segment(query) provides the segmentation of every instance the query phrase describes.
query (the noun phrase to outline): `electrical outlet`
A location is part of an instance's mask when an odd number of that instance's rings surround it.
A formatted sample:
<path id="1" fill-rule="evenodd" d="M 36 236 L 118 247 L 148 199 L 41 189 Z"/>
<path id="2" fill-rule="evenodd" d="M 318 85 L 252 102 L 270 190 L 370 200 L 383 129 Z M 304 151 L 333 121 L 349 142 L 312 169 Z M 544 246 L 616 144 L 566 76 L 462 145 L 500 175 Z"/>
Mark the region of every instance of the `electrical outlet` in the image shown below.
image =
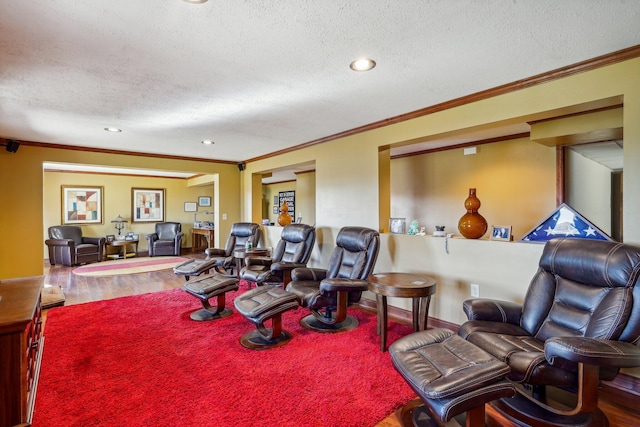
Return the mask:
<path id="1" fill-rule="evenodd" d="M 470 284 L 470 291 L 471 297 L 478 298 L 480 295 L 480 285 L 476 284 Z"/>
<path id="2" fill-rule="evenodd" d="M 222 220 L 227 220 L 227 215 L 228 214 L 224 213 L 222 215 Z"/>

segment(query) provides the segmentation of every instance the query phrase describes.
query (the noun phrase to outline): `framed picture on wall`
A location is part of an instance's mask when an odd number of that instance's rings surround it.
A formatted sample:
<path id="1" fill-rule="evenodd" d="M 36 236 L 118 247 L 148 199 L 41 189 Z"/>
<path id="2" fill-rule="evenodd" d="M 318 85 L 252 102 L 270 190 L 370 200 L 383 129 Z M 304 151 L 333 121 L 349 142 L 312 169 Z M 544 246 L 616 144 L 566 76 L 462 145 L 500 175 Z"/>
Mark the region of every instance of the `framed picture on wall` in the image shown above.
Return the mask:
<path id="1" fill-rule="evenodd" d="M 62 185 L 61 190 L 62 224 L 68 225 L 97 224 L 103 224 L 103 186 L 92 187 L 86 186 L 66 186 Z"/>
<path id="2" fill-rule="evenodd" d="M 208 207 L 211 206 L 211 197 L 205 196 L 200 196 L 198 200 L 198 205 L 200 206 L 204 206 Z"/>
<path id="3" fill-rule="evenodd" d="M 132 222 L 160 222 L 164 221 L 165 207 L 165 189 L 136 188 L 132 188 Z"/>
<path id="4" fill-rule="evenodd" d="M 196 212 L 197 210 L 197 204 L 194 202 L 185 202 L 184 205 L 184 212 Z"/>

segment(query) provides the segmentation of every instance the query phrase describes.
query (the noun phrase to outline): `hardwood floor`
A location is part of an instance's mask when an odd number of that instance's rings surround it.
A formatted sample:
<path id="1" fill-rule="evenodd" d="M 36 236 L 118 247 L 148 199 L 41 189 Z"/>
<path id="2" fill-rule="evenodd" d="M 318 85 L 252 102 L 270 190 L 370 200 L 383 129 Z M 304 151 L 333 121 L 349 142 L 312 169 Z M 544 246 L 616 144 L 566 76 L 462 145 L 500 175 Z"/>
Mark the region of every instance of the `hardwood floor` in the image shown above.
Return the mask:
<path id="1" fill-rule="evenodd" d="M 169 269 L 152 272 L 127 275 L 94 277 L 79 276 L 72 274 L 73 267 L 55 266 L 51 267 L 45 262 L 44 272 L 46 285 L 61 285 L 66 298 L 65 305 L 69 305 L 146 293 L 173 289 L 182 287 L 184 283 L 184 278 L 176 275 Z M 640 426 L 640 411 L 632 411 L 620 405 L 616 400 L 605 395 L 600 397 L 600 406 L 607 416 L 612 427 Z M 379 423 L 374 427 L 402 427 L 402 411 L 399 410 Z M 497 424 L 491 425 L 510 426 L 507 421 L 494 418 Z M 182 256 L 193 258 L 204 258 L 204 254 L 183 254 Z M 417 399 L 408 404 L 408 407 L 415 406 L 421 402 Z M 46 309 L 42 316 L 46 320 Z M 488 414 L 492 417 L 492 412 L 488 409 Z"/>

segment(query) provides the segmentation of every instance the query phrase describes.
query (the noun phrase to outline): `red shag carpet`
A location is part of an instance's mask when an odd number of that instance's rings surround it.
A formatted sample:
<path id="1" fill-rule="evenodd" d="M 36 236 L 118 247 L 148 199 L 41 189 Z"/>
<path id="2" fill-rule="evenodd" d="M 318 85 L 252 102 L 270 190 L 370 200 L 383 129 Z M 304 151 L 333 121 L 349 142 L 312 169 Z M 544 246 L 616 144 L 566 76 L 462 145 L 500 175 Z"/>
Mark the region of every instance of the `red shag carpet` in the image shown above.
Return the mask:
<path id="1" fill-rule="evenodd" d="M 392 366 L 388 353 L 380 352 L 375 316 L 350 309 L 360 322 L 360 326 L 349 332 L 338 334 L 319 334 L 304 329 L 297 322 L 310 311 L 302 308 L 283 314 L 283 327 L 293 333 L 293 340 L 283 347 L 263 351 L 247 350 L 239 344 L 239 337 L 256 327 L 235 311 L 233 315 L 216 321 L 198 322 L 190 320 L 189 313 L 201 307 L 200 301 L 181 290 L 172 290 L 51 309 L 48 313 L 44 333 L 46 338 L 33 422 L 34 427 L 57 426 L 336 426 L 340 427 L 373 426 L 416 396 Z M 388 335 L 389 343 L 410 333 L 410 327 L 391 323 Z M 228 306 L 233 308 L 234 292 L 228 295 Z"/>

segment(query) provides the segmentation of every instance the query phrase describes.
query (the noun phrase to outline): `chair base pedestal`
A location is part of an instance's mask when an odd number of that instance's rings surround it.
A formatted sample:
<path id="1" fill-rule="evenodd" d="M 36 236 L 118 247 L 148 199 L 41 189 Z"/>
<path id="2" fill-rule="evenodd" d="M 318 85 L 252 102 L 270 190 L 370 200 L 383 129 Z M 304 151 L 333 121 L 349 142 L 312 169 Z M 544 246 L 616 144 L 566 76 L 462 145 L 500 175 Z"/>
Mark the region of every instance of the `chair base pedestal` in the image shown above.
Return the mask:
<path id="1" fill-rule="evenodd" d="M 439 425 L 430 415 L 425 405 L 421 404 L 404 414 L 402 420 L 403 426 L 424 427 L 439 427 Z M 459 427 L 466 424 L 466 419 L 465 415 L 469 416 L 469 413 L 465 414 L 462 414 L 448 421 L 446 425 L 448 427 Z M 478 420 L 469 420 L 470 424 L 469 425 L 485 425 L 484 414 L 485 416 L 484 410 L 481 411 L 478 411 Z"/>
<path id="2" fill-rule="evenodd" d="M 193 312 L 190 316 L 191 319 L 197 321 L 206 321 L 215 320 L 230 316 L 233 312 L 231 309 L 227 308 L 222 309 L 221 311 L 215 310 L 215 312 L 204 308 Z"/>
<path id="3" fill-rule="evenodd" d="M 500 399 L 489 403 L 499 414 L 518 425 L 523 425 L 543 427 L 551 426 L 566 427 L 605 427 L 610 425 L 605 414 L 598 408 L 592 413 L 586 414 L 579 414 L 571 416 L 563 416 L 549 412 L 530 401 L 525 397 L 518 394 L 514 398 L 504 399 Z"/>
<path id="4" fill-rule="evenodd" d="M 286 345 L 292 338 L 292 334 L 284 330 L 276 337 L 268 340 L 257 330 L 253 330 L 241 336 L 240 342 L 243 347 L 254 350 L 263 350 L 280 347 Z"/>
<path id="5" fill-rule="evenodd" d="M 349 331 L 355 329 L 359 324 L 358 320 L 354 317 L 349 315 L 341 322 L 330 324 L 322 322 L 313 315 L 309 315 L 300 320 L 300 325 L 306 329 L 317 332 L 326 333 L 336 333 Z"/>

